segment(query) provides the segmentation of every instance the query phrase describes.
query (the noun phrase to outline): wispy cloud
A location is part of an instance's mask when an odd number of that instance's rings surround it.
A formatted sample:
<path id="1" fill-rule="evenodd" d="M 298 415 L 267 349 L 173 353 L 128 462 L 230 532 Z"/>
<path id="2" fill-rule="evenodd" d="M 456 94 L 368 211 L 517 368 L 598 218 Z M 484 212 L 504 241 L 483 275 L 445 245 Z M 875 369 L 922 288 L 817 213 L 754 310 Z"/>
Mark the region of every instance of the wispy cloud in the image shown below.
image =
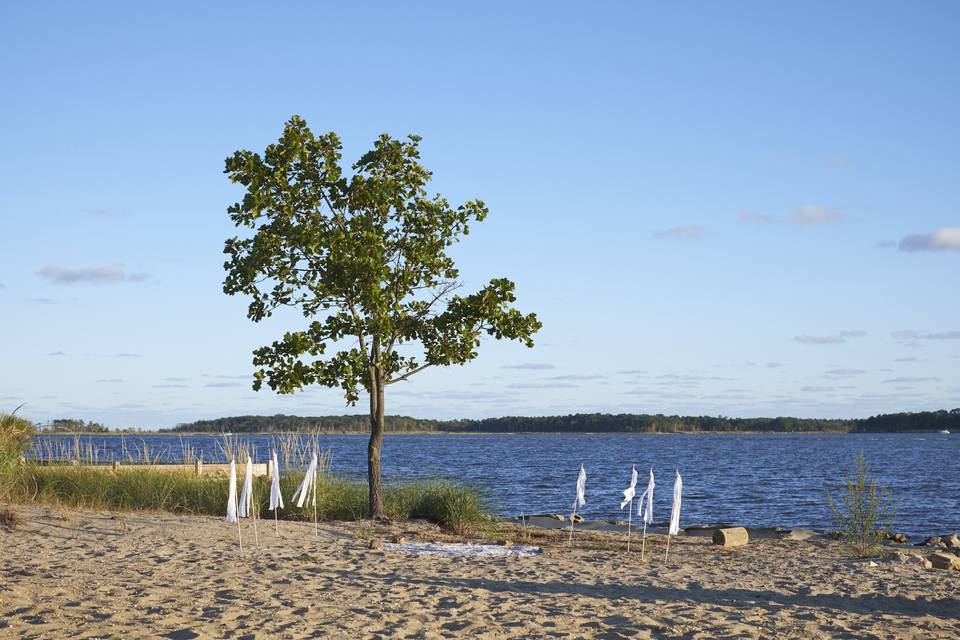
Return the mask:
<path id="1" fill-rule="evenodd" d="M 794 337 L 794 340 L 803 344 L 817 345 L 838 344 L 846 343 L 849 338 L 854 338 L 866 336 L 867 332 L 860 330 L 845 330 L 836 334 L 816 336 L 812 335 L 799 335 Z"/>
<path id="2" fill-rule="evenodd" d="M 786 365 L 784 364 L 786 363 L 776 362 L 767 362 L 764 366 L 771 369 L 780 368 Z"/>
<path id="3" fill-rule="evenodd" d="M 777 222 L 777 219 L 767 214 L 745 209 L 741 209 L 737 214 L 738 220 L 762 223 L 773 223 Z"/>
<path id="4" fill-rule="evenodd" d="M 736 217 L 742 221 L 766 224 L 781 223 L 807 227 L 814 226 L 836 224 L 848 220 L 845 215 L 821 205 L 805 205 L 795 209 L 789 216 L 783 218 L 747 209 L 741 209 Z"/>
<path id="5" fill-rule="evenodd" d="M 891 332 L 891 337 L 898 340 L 916 341 L 917 340 L 960 340 L 960 330 L 956 330 L 941 332 L 935 332 L 931 333 L 912 330 L 900 330 Z"/>
<path id="6" fill-rule="evenodd" d="M 794 210 L 789 220 L 793 224 L 801 226 L 809 226 L 835 224 L 843 221 L 846 216 L 820 205 L 805 205 Z"/>
<path id="7" fill-rule="evenodd" d="M 61 351 L 56 351 L 49 354 L 50 356 L 61 357 L 59 356 L 64 356 L 68 355 L 65 352 Z"/>
<path id="8" fill-rule="evenodd" d="M 521 364 L 506 365 L 501 368 L 506 369 L 533 370 L 547 370 L 556 369 L 555 365 L 546 363 L 519 363 Z"/>
<path id="9" fill-rule="evenodd" d="M 606 376 L 598 374 L 569 374 L 568 375 L 552 376 L 545 379 L 549 380 L 564 381 L 587 381 L 603 379 Z"/>
<path id="10" fill-rule="evenodd" d="M 899 247 L 900 251 L 912 252 L 921 251 L 931 251 L 960 250 L 960 227 L 945 227 L 926 234 L 921 234 L 909 235 L 900 240 Z"/>
<path id="11" fill-rule="evenodd" d="M 136 353 L 124 352 L 110 354 L 105 357 L 116 358 L 139 358 L 144 357 L 140 354 Z"/>
<path id="12" fill-rule="evenodd" d="M 804 386 L 800 388 L 801 391 L 811 393 L 832 393 L 836 390 L 831 386 Z"/>
<path id="13" fill-rule="evenodd" d="M 123 215 L 123 212 L 114 209 L 99 207 L 91 208 L 82 209 L 81 212 L 88 215 L 104 217 L 113 217 Z"/>
<path id="14" fill-rule="evenodd" d="M 125 382 L 122 379 L 118 379 L 114 378 L 112 379 L 98 379 L 96 382 L 98 383 L 113 384 Z"/>
<path id="15" fill-rule="evenodd" d="M 96 284 L 101 284 L 121 282 L 142 282 L 148 279 L 149 275 L 145 273 L 138 273 L 128 274 L 120 263 L 109 266 L 71 269 L 53 265 L 46 266 L 37 271 L 37 275 L 56 284 L 79 284 L 83 283 Z"/>
<path id="16" fill-rule="evenodd" d="M 211 388 L 237 388 L 245 386 L 239 383 L 233 382 L 215 382 L 211 383 L 207 383 L 204 387 Z"/>
<path id="17" fill-rule="evenodd" d="M 701 238 L 706 235 L 706 230 L 702 227 L 695 225 L 684 225 L 664 230 L 655 232 L 652 237 L 663 239 L 668 239 L 684 241 L 689 240 L 695 240 Z"/>
<path id="18" fill-rule="evenodd" d="M 848 377 L 862 375 L 867 373 L 866 370 L 853 368 L 834 368 L 826 371 L 824 375 L 828 377 Z"/>
<path id="19" fill-rule="evenodd" d="M 919 358 L 913 357 L 901 357 L 903 358 L 898 358 L 893 361 L 902 363 L 909 362 L 916 362 L 920 361 Z"/>
<path id="20" fill-rule="evenodd" d="M 579 385 L 568 383 L 516 383 L 505 386 L 509 389 L 567 389 L 578 388 Z"/>
<path id="21" fill-rule="evenodd" d="M 940 381 L 940 378 L 936 377 L 911 377 L 908 376 L 904 377 L 898 377 L 885 380 L 883 382 L 889 384 L 918 383 L 919 382 L 931 382 Z"/>
<path id="22" fill-rule="evenodd" d="M 836 154 L 827 158 L 824 163 L 828 168 L 841 168 L 849 166 L 851 162 L 850 158 L 844 154 Z"/>
<path id="23" fill-rule="evenodd" d="M 156 388 L 160 389 L 165 388 L 187 388 L 189 385 L 181 384 L 176 384 L 170 383 L 172 384 L 160 384 L 152 385 L 152 388 Z M 206 386 L 211 386 L 210 384 Z"/>

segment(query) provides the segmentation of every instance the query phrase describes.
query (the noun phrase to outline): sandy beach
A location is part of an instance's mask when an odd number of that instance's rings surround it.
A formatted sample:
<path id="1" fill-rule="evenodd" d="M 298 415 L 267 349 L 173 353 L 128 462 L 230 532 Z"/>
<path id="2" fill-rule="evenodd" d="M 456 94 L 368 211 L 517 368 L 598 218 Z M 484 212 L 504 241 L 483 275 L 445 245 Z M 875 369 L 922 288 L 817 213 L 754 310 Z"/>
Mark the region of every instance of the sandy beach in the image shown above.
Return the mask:
<path id="1" fill-rule="evenodd" d="M 669 562 L 663 563 L 663 536 L 649 537 L 647 561 L 641 565 L 639 555 L 604 548 L 613 533 L 578 533 L 574 539 L 589 549 L 566 547 L 559 532 L 548 533 L 542 554 L 530 557 L 477 559 L 418 556 L 370 548 L 369 531 L 352 523 L 323 523 L 317 539 L 310 524 L 281 522 L 279 540 L 270 521 L 260 521 L 260 549 L 254 549 L 252 530 L 245 522 L 246 546 L 242 557 L 237 548 L 237 530 L 218 518 L 152 514 L 108 514 L 20 506 L 21 526 L 0 534 L 0 636 L 7 638 L 93 638 L 150 637 L 172 638 L 442 637 L 763 638 L 775 637 L 926 638 L 960 637 L 960 573 L 922 568 L 891 559 L 870 563 L 845 558 L 842 545 L 827 541 L 757 540 L 735 550 L 720 550 L 703 537 L 676 537 Z M 377 526 L 377 540 L 401 534 L 409 540 L 440 537 L 431 524 L 405 523 Z"/>

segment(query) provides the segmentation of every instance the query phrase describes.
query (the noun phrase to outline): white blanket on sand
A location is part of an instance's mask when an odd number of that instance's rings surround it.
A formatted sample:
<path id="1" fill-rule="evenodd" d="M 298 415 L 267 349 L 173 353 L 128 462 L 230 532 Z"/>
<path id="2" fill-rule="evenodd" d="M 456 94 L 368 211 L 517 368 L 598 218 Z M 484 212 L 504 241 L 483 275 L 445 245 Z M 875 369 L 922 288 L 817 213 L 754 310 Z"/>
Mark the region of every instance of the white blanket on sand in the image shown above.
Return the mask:
<path id="1" fill-rule="evenodd" d="M 412 542 L 408 543 L 385 543 L 383 549 L 387 551 L 394 551 L 417 554 L 435 555 L 450 557 L 471 557 L 494 558 L 514 556 L 529 556 L 538 555 L 541 551 L 540 547 L 518 545 L 512 546 L 464 543 Z"/>

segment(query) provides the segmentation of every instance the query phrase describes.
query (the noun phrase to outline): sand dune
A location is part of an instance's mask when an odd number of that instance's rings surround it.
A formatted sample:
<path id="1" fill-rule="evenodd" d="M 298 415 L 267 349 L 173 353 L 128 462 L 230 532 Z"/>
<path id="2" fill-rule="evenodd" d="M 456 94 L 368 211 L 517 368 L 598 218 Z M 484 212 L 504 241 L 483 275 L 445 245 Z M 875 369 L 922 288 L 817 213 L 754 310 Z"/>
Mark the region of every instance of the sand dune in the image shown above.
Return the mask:
<path id="1" fill-rule="evenodd" d="M 706 538 L 679 537 L 671 547 L 671 561 L 663 563 L 661 535 L 649 540 L 647 562 L 641 565 L 638 553 L 565 547 L 558 536 L 539 556 L 473 559 L 419 556 L 369 549 L 353 523 L 325 524 L 315 539 L 312 524 L 281 522 L 279 540 L 270 521 L 260 522 L 260 549 L 253 549 L 252 529 L 244 525 L 246 548 L 242 557 L 236 545 L 236 530 L 218 518 L 144 514 L 113 515 L 20 507 L 25 522 L 15 531 L 0 533 L 0 638 L 61 638 L 163 637 L 168 638 L 448 637 L 757 638 L 786 637 L 915 638 L 960 637 L 960 574 L 885 560 L 874 566 L 845 558 L 840 544 L 822 541 L 759 540 L 733 551 L 714 548 Z M 403 530 L 405 536 L 429 539 L 436 531 L 429 525 L 404 524 L 378 530 L 380 537 Z M 584 533 L 583 543 L 612 534 Z"/>

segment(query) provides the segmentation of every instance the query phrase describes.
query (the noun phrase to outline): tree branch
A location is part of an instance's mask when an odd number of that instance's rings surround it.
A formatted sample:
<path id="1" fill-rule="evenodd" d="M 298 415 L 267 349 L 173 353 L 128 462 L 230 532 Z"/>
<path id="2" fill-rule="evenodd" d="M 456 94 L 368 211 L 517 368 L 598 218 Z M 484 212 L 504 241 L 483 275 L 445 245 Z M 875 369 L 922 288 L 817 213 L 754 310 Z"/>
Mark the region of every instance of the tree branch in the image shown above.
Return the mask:
<path id="1" fill-rule="evenodd" d="M 417 373 L 431 366 L 431 363 L 427 363 L 399 377 L 388 380 L 384 382 L 384 385 L 392 384 L 396 382 L 403 381 L 407 379 Z"/>

